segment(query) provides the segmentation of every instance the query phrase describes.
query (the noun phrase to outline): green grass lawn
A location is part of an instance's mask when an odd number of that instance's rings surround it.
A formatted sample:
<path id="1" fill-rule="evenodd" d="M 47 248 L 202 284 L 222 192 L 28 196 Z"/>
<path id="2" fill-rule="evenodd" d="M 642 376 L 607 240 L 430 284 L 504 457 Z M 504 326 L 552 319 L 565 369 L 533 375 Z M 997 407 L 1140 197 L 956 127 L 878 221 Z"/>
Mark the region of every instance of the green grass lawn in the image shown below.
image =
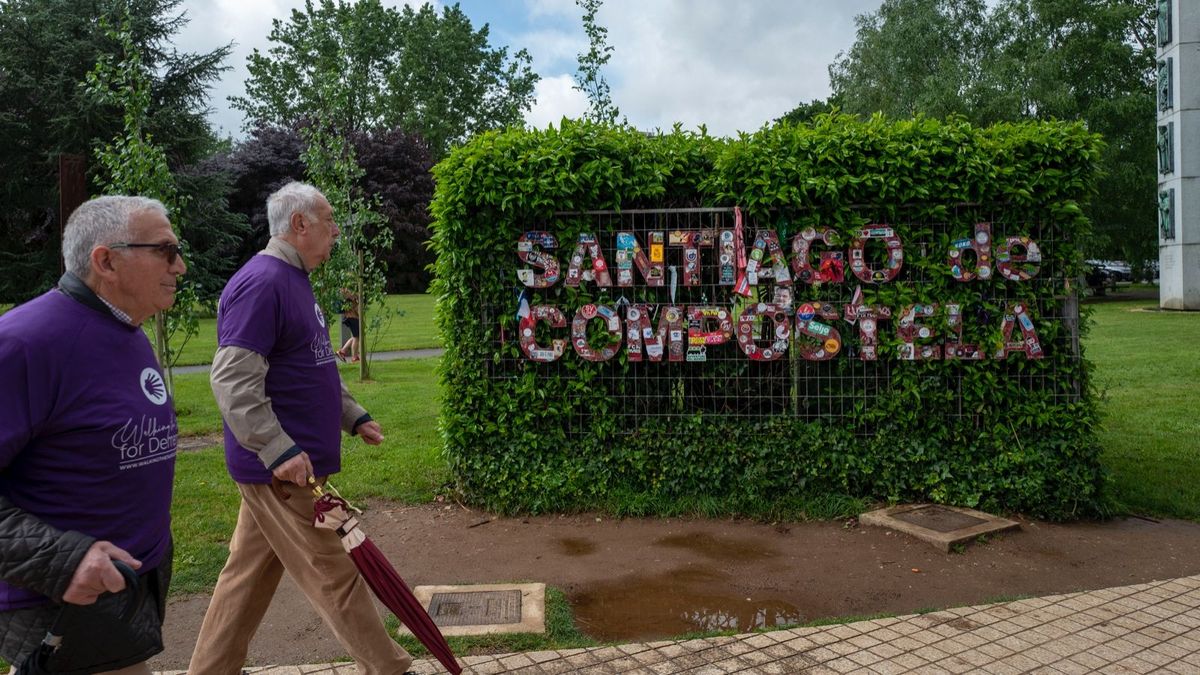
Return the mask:
<path id="1" fill-rule="evenodd" d="M 389 351 L 414 349 L 437 348 L 442 346 L 433 317 L 435 298 L 428 294 L 389 295 L 385 301 L 388 312 L 383 315 L 379 327 L 368 330 L 367 343 L 371 351 Z M 215 318 L 200 318 L 198 332 L 184 344 L 177 365 L 181 366 L 206 364 L 210 363 L 217 347 Z M 340 316 L 331 317 L 330 325 L 332 340 L 337 347 L 342 345 Z M 151 335 L 152 325 L 147 321 L 147 334 Z M 368 313 L 368 323 L 374 324 L 372 314 Z"/>
<path id="2" fill-rule="evenodd" d="M 1196 356 L 1200 339 L 1200 312 L 1142 311 L 1158 306 L 1154 300 L 1097 303 L 1092 305 L 1094 325 L 1085 345 L 1087 355 L 1095 365 L 1095 378 L 1106 399 L 1102 403 L 1103 419 L 1099 436 L 1104 451 L 1103 460 L 1112 477 L 1113 494 L 1122 509 L 1134 513 L 1200 520 L 1200 371 L 1200 357 Z"/>
<path id="3" fill-rule="evenodd" d="M 441 454 L 437 428 L 440 393 L 435 375 L 436 359 L 382 361 L 373 366 L 375 382 L 358 383 L 345 365 L 343 373 L 355 397 L 368 409 L 384 429 L 385 441 L 379 446 L 368 446 L 356 437 L 345 437 L 342 469 L 334 485 L 353 501 L 375 496 L 414 504 L 431 501 L 437 488 L 449 480 L 448 471 Z M 225 470 L 223 450 L 217 445 L 201 450 L 180 452 L 177 463 L 173 517 L 176 546 L 176 566 L 172 589 L 176 592 L 194 592 L 211 588 L 227 554 L 227 541 L 235 522 L 238 505 L 237 491 Z M 221 423 L 208 386 L 207 372 L 177 376 L 176 395 L 181 435 L 220 434 Z"/>

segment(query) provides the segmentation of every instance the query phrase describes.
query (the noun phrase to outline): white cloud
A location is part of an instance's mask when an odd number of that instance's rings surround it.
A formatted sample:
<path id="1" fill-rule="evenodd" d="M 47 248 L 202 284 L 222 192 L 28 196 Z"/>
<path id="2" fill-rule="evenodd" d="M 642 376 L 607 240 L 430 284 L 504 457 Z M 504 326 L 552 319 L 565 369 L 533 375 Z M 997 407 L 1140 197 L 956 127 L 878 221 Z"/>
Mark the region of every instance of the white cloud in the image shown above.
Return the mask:
<path id="1" fill-rule="evenodd" d="M 557 126 L 562 117 L 576 118 L 581 117 L 588 107 L 586 96 L 581 92 L 574 89 L 574 80 L 569 74 L 542 79 L 537 83 L 535 91 L 536 100 L 530 112 L 526 114 L 526 123 L 533 128 L 543 128 L 551 124 Z"/>
<path id="2" fill-rule="evenodd" d="M 641 128 L 668 128 L 676 121 L 691 129 L 705 123 L 712 134 L 725 135 L 755 130 L 805 101 L 830 95 L 827 67 L 839 52 L 854 43 L 854 15 L 877 8 L 881 0 L 842 0 L 837 5 L 789 0 L 762 0 L 732 3 L 721 0 L 659 0 L 655 1 L 609 0 L 596 18 L 609 28 L 609 43 L 615 48 L 607 71 L 615 102 L 630 122 Z"/>

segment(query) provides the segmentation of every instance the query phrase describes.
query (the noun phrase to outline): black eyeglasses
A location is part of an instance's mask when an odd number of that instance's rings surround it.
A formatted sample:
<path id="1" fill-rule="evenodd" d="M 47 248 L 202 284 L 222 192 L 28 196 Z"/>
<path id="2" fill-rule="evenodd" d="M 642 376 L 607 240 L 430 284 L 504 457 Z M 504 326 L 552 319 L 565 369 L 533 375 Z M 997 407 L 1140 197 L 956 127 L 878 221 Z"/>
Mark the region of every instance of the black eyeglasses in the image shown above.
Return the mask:
<path id="1" fill-rule="evenodd" d="M 149 243 L 131 243 L 117 242 L 119 243 L 109 244 L 107 248 L 143 248 L 154 249 L 161 255 L 165 256 L 169 266 L 172 265 L 178 257 L 183 255 L 184 251 L 182 245 L 171 243 L 161 243 L 157 244 Z"/>

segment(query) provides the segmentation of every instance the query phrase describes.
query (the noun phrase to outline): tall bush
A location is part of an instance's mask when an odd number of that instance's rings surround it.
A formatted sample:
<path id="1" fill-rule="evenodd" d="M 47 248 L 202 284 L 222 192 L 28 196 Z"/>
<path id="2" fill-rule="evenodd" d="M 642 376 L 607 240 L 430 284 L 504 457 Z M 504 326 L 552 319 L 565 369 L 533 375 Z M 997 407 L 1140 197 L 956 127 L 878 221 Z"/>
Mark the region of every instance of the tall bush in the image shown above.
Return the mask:
<path id="1" fill-rule="evenodd" d="M 961 120 L 860 121 L 844 116 L 819 116 L 813 125 L 782 125 L 726 142 L 679 130 L 659 137 L 587 122 L 564 121 L 560 129 L 488 133 L 457 150 L 435 168 L 434 236 L 437 319 L 447 346 L 440 373 L 447 391 L 440 424 L 447 455 L 464 495 L 492 509 L 527 511 L 593 508 L 619 498 L 653 506 L 703 498 L 750 510 L 785 500 L 842 496 L 886 501 L 927 500 L 1064 519 L 1095 512 L 1105 505 L 1095 437 L 1096 409 L 1070 300 L 1089 226 L 1078 205 L 1091 197 L 1102 143 L 1079 124 L 1037 123 L 976 128 Z M 790 349 L 786 360 L 770 366 L 732 358 L 706 363 L 630 363 L 623 348 L 608 362 L 588 362 L 569 352 L 551 365 L 525 360 L 516 339 L 519 295 L 517 240 L 525 231 L 546 230 L 558 236 L 563 267 L 582 231 L 609 243 L 622 222 L 570 215 L 585 210 L 736 206 L 746 213 L 748 244 L 758 228 L 774 229 L 785 243 L 806 227 L 831 227 L 846 241 L 867 224 L 887 223 L 911 250 L 898 279 L 885 284 L 847 283 L 795 287 L 796 300 L 846 304 L 859 284 L 864 305 L 960 304 L 969 314 L 963 337 L 980 344 L 989 358 L 978 361 L 899 361 L 898 316 L 881 330 L 878 361 L 859 360 L 855 327 L 840 323 L 849 352 L 825 363 L 804 362 Z M 945 252 L 987 220 L 1011 235 L 1030 235 L 1042 245 L 1041 273 L 1025 282 L 995 278 L 963 284 L 952 277 Z M 524 291 L 529 303 L 558 305 L 569 318 L 584 303 L 615 305 L 619 295 L 667 305 L 666 289 L 571 287 Z M 1045 358 L 991 358 L 1000 342 L 1003 317 L 1016 301 L 1034 308 Z M 735 414 L 717 404 L 769 374 L 783 404 L 775 413 Z M 808 396 L 833 382 L 847 407 L 833 415 Z M 940 336 L 949 330 L 944 318 L 929 320 Z M 638 390 L 637 412 L 620 399 Z M 681 291 L 681 304 L 700 300 Z"/>

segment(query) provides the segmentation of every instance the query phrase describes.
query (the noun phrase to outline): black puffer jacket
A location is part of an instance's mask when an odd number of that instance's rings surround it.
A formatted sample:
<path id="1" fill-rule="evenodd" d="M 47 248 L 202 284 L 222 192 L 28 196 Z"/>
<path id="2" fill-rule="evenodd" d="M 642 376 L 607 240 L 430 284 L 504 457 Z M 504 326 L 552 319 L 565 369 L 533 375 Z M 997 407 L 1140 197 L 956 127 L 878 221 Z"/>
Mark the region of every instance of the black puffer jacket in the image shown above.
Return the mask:
<path id="1" fill-rule="evenodd" d="M 0 579 L 45 594 L 52 602 L 34 607 L 0 613 L 0 656 L 13 665 L 22 663 L 42 641 L 61 608 L 62 597 L 68 587 L 76 569 L 96 538 L 74 531 L 62 532 L 15 506 L 0 495 Z M 131 619 L 131 623 L 141 625 L 138 634 L 156 632 L 161 628 L 172 570 L 173 547 L 169 546 L 158 569 L 143 573 L 140 579 L 147 592 L 144 608 Z M 125 601 L 121 596 L 107 596 L 98 600 L 98 604 L 110 603 L 115 608 L 111 613 L 115 616 Z"/>
<path id="2" fill-rule="evenodd" d="M 76 569 L 95 539 L 75 531 L 62 532 L 33 515 L 13 505 L 7 498 L 0 496 L 0 578 L 11 584 L 27 588 L 47 596 L 55 603 L 61 602 Z M 12 663 L 17 663 L 41 641 L 56 611 L 55 604 L 0 613 L 0 656 Z"/>

